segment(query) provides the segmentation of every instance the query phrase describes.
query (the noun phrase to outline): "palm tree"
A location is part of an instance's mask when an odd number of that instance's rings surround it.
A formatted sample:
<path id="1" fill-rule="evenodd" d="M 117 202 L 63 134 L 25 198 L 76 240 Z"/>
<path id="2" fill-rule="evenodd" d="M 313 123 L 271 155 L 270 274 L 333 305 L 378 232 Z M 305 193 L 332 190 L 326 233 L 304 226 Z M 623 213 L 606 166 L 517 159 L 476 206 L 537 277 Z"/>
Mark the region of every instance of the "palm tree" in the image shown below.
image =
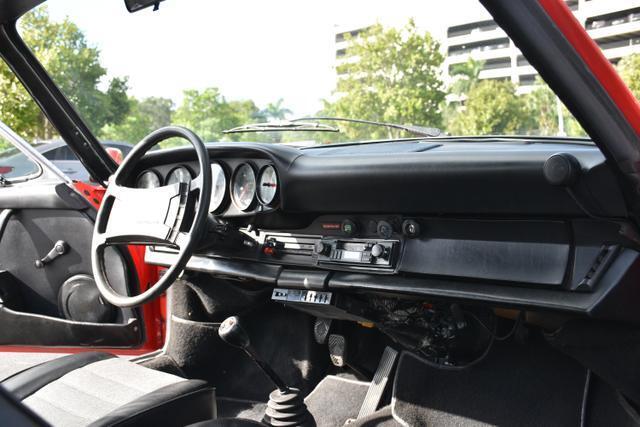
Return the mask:
<path id="1" fill-rule="evenodd" d="M 458 95 L 466 95 L 470 90 L 479 80 L 479 75 L 484 67 L 484 61 L 480 61 L 469 58 L 467 62 L 453 65 L 450 71 L 451 76 L 457 77 L 450 87 L 451 92 Z"/>
<path id="2" fill-rule="evenodd" d="M 261 111 L 261 115 L 268 119 L 275 120 L 284 120 L 288 114 L 292 114 L 291 110 L 282 106 L 284 101 L 281 97 L 276 103 L 270 103 Z"/>

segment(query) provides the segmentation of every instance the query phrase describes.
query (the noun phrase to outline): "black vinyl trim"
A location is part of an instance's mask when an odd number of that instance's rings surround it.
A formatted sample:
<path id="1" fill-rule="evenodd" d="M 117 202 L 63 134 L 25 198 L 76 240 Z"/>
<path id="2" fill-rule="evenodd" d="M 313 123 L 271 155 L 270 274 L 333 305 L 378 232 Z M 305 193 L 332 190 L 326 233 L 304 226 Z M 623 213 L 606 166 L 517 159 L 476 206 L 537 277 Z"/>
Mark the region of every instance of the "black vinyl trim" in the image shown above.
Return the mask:
<path id="1" fill-rule="evenodd" d="M 116 409 L 110 413 L 92 423 L 89 427 L 142 426 L 182 426 L 215 417 L 215 394 L 213 388 L 209 387 L 205 381 L 199 380 L 187 380 L 160 388 Z"/>

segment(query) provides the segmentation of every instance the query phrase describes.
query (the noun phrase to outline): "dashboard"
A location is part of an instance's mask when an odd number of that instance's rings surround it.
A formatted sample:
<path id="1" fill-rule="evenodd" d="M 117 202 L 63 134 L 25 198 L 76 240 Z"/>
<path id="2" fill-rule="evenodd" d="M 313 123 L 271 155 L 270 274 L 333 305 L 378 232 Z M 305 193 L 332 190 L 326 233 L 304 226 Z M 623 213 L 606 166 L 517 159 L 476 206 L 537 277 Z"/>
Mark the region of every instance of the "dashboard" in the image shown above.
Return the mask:
<path id="1" fill-rule="evenodd" d="M 624 308 L 636 297 L 640 268 L 639 250 L 632 236 L 624 234 L 626 209 L 615 178 L 596 146 L 541 139 L 457 139 L 448 137 L 384 143 L 326 146 L 302 149 L 272 144 L 242 143 L 216 143 L 208 146 L 214 182 L 210 212 L 234 232 L 227 236 L 214 233 L 204 236 L 200 248 L 187 264 L 187 269 L 232 279 L 259 283 L 275 288 L 273 299 L 300 298 L 322 303 L 332 294 L 380 294 L 456 300 L 507 307 L 526 307 L 578 315 L 637 321 L 637 310 Z M 172 179 L 188 179 L 198 173 L 194 153 L 187 148 L 150 152 L 140 163 L 133 186 L 160 185 Z M 578 164 L 578 176 L 570 191 L 545 177 L 546 161 L 561 152 Z M 171 249 L 156 247 L 147 251 L 146 262 L 169 266 L 176 254 Z"/>

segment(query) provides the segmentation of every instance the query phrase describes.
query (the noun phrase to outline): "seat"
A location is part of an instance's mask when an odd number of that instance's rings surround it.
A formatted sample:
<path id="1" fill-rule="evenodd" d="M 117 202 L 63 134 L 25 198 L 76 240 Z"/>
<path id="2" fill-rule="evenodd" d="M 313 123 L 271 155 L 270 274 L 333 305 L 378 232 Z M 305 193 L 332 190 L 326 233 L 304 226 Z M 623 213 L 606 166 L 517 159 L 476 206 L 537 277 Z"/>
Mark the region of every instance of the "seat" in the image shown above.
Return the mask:
<path id="1" fill-rule="evenodd" d="M 205 381 L 184 379 L 178 376 L 150 369 L 106 353 L 98 352 L 87 352 L 55 359 L 22 371 L 4 380 L 1 385 L 27 407 L 50 425 L 67 427 L 84 426 L 100 427 L 105 426 L 183 426 L 215 417 L 215 392 Z"/>

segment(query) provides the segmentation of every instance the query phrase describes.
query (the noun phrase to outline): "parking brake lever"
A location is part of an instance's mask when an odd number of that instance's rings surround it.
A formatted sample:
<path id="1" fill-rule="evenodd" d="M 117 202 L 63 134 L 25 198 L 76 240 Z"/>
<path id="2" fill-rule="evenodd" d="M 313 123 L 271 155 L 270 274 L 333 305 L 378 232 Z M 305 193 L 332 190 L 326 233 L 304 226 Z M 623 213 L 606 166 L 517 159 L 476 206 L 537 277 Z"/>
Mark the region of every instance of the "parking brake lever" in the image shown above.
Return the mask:
<path id="1" fill-rule="evenodd" d="M 58 240 L 54 245 L 54 246 L 45 257 L 39 259 L 34 262 L 35 267 L 39 269 L 44 267 L 47 264 L 51 262 L 60 256 L 65 254 L 67 251 L 67 246 L 66 242 L 62 240 Z"/>

